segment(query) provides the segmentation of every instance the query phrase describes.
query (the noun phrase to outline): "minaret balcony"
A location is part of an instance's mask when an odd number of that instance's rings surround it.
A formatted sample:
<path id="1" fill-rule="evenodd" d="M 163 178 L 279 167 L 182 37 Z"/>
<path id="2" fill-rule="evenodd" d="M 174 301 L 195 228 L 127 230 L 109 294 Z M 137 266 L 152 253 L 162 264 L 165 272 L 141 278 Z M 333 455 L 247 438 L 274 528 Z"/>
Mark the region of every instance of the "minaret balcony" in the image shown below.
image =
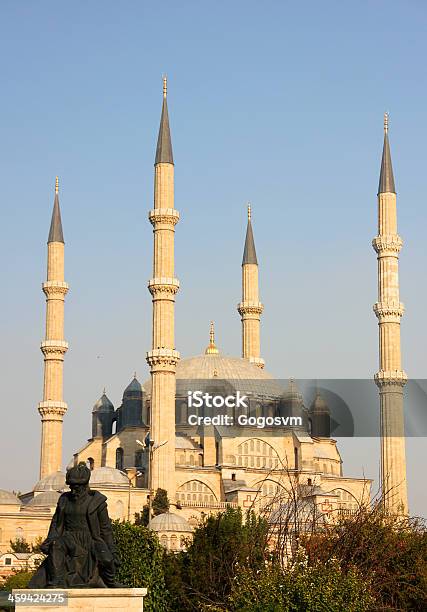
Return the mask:
<path id="1" fill-rule="evenodd" d="M 406 383 L 408 379 L 407 374 L 403 370 L 399 370 L 387 371 L 381 370 L 374 375 L 374 380 L 377 386 L 380 388 L 391 385 L 395 385 L 403 387 Z"/>
<path id="2" fill-rule="evenodd" d="M 397 257 L 403 245 L 403 241 L 399 235 L 396 234 L 392 235 L 380 235 L 375 237 L 372 242 L 372 246 L 379 256 L 380 257 L 392 256 Z"/>
<path id="3" fill-rule="evenodd" d="M 161 347 L 163 348 L 154 349 L 146 353 L 146 360 L 151 369 L 151 372 L 166 372 L 175 373 L 175 369 L 180 357 L 179 351 Z"/>
<path id="4" fill-rule="evenodd" d="M 255 315 L 258 317 L 263 313 L 264 307 L 261 302 L 253 301 L 245 301 L 241 302 L 237 305 L 237 309 L 240 315 L 245 318 L 251 318 L 251 316 Z"/>
<path id="5" fill-rule="evenodd" d="M 265 366 L 265 360 L 259 357 L 249 357 L 248 360 L 251 364 L 252 363 L 261 369 L 263 369 Z"/>
<path id="6" fill-rule="evenodd" d="M 373 310 L 379 321 L 381 323 L 389 322 L 394 323 L 399 323 L 400 319 L 403 315 L 405 310 L 404 304 L 399 302 L 378 302 L 373 305 Z"/>
<path id="7" fill-rule="evenodd" d="M 154 299 L 160 299 L 164 298 L 169 299 L 177 293 L 179 289 L 180 285 L 178 278 L 164 277 L 156 277 L 148 280 L 148 288 Z"/>
<path id="8" fill-rule="evenodd" d="M 38 404 L 38 410 L 43 420 L 57 420 L 62 421 L 62 417 L 66 412 L 68 407 L 66 403 L 62 401 L 52 400 L 44 401 Z"/>
<path id="9" fill-rule="evenodd" d="M 46 359 L 63 359 L 64 355 L 68 349 L 68 342 L 61 340 L 45 340 L 41 342 L 40 348 Z"/>
<path id="10" fill-rule="evenodd" d="M 158 208 L 149 210 L 148 217 L 152 225 L 159 224 L 165 224 L 174 226 L 178 223 L 180 216 L 179 211 L 173 208 Z"/>
<path id="11" fill-rule="evenodd" d="M 43 291 L 48 298 L 56 297 L 56 299 L 61 299 L 63 300 L 69 289 L 69 285 L 63 281 L 51 280 L 43 283 L 42 286 Z"/>

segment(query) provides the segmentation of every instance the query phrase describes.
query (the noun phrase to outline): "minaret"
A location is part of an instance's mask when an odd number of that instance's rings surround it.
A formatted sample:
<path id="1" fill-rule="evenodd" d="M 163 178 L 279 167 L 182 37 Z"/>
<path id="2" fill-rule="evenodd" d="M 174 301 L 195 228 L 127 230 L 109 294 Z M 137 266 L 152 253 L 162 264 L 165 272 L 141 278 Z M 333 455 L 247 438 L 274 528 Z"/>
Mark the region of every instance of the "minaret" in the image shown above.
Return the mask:
<path id="1" fill-rule="evenodd" d="M 153 452 L 151 480 L 151 489 L 155 492 L 159 488 L 167 490 L 170 501 L 175 502 L 175 416 L 176 366 L 179 359 L 179 352 L 175 350 L 174 329 L 174 314 L 175 296 L 179 288 L 179 282 L 174 276 L 174 238 L 175 226 L 179 219 L 179 213 L 174 207 L 174 166 L 167 105 L 167 80 L 163 78 L 163 103 L 155 161 L 154 209 L 149 212 L 149 219 L 153 226 L 154 240 L 153 275 L 148 284 L 153 304 L 152 335 L 152 350 L 146 354 L 151 373 L 151 425 L 150 436 L 156 445 L 163 445 Z"/>
<path id="2" fill-rule="evenodd" d="M 54 203 L 48 242 L 47 281 L 41 285 L 46 296 L 46 328 L 45 339 L 41 344 L 41 350 L 44 356 L 44 384 L 43 401 L 39 403 L 38 408 L 42 423 L 40 473 L 40 479 L 62 468 L 62 432 L 63 416 L 67 409 L 67 405 L 63 400 L 63 364 L 64 356 L 68 348 L 68 344 L 64 339 L 64 300 L 69 287 L 64 280 L 64 243 L 58 193 L 58 176 L 56 179 Z"/>
<path id="3" fill-rule="evenodd" d="M 248 204 L 248 216 L 246 237 L 242 265 L 242 302 L 239 303 L 237 309 L 241 316 L 242 326 L 242 357 L 247 359 L 259 367 L 264 369 L 264 361 L 260 356 L 260 317 L 264 308 L 259 299 L 258 266 L 251 221 L 251 208 Z"/>
<path id="4" fill-rule="evenodd" d="M 403 405 L 403 390 L 407 377 L 401 366 L 400 322 L 404 309 L 399 296 L 398 259 L 403 242 L 397 233 L 397 220 L 396 195 L 388 136 L 388 114 L 384 115 L 384 141 L 378 195 L 378 234 L 373 241 L 373 247 L 377 254 L 378 264 L 378 301 L 374 306 L 374 311 L 378 319 L 379 329 L 379 370 L 375 377 L 375 381 L 379 389 L 380 401 L 381 465 L 381 481 L 383 500 L 386 511 L 396 514 L 404 514 L 408 513 Z"/>

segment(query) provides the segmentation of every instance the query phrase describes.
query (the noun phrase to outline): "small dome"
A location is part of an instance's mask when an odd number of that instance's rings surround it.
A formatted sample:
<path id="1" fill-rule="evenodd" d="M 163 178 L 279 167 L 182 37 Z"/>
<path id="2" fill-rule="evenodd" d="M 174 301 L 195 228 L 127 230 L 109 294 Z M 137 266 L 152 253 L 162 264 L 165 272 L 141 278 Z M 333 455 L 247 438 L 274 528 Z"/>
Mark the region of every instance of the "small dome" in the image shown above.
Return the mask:
<path id="1" fill-rule="evenodd" d="M 35 507 L 40 506 L 47 507 L 53 507 L 57 505 L 58 500 L 60 496 L 60 493 L 56 491 L 46 491 L 35 496 L 28 502 L 27 506 Z"/>
<path id="2" fill-rule="evenodd" d="M 21 505 L 22 503 L 20 499 L 12 492 L 5 490 L 0 489 L 0 505 Z"/>
<path id="3" fill-rule="evenodd" d="M 127 476 L 118 470 L 114 468 L 110 467 L 101 467 L 91 470 L 91 477 L 89 483 L 90 487 L 105 485 L 129 485 L 129 480 Z"/>
<path id="4" fill-rule="evenodd" d="M 104 392 L 101 397 L 95 404 L 93 408 L 93 412 L 113 412 L 114 410 L 114 406 L 107 396 L 104 390 Z"/>
<path id="5" fill-rule="evenodd" d="M 315 411 L 320 412 L 329 412 L 329 409 L 327 403 L 319 392 L 317 392 L 316 396 L 311 406 L 310 410 L 311 412 Z"/>
<path id="6" fill-rule="evenodd" d="M 137 379 L 135 375 L 133 379 L 131 382 L 126 388 L 124 391 L 123 396 L 124 400 L 126 398 L 140 397 L 142 394 L 142 387 L 140 383 Z"/>
<path id="7" fill-rule="evenodd" d="M 38 492 L 51 491 L 62 491 L 68 488 L 65 482 L 65 475 L 62 471 L 58 471 L 39 480 L 32 491 Z"/>
<path id="8" fill-rule="evenodd" d="M 183 517 L 174 513 L 167 512 L 156 516 L 152 518 L 150 526 L 154 531 L 159 532 L 167 531 L 172 532 L 186 532 L 191 533 L 193 530 L 187 520 Z"/>

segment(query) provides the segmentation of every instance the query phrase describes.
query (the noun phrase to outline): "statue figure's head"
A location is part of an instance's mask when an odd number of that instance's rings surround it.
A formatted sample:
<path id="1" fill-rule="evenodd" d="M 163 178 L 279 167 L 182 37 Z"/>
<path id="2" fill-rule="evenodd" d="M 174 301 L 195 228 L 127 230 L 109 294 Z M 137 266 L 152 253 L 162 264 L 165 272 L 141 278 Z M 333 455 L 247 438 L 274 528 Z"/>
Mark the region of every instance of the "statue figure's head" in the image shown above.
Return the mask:
<path id="1" fill-rule="evenodd" d="M 73 466 L 73 467 L 67 470 L 66 477 L 66 484 L 68 484 L 71 490 L 71 493 L 75 499 L 76 498 L 80 497 L 87 491 L 88 487 L 88 483 L 90 479 L 91 472 L 84 462 L 80 462 L 77 466 Z"/>

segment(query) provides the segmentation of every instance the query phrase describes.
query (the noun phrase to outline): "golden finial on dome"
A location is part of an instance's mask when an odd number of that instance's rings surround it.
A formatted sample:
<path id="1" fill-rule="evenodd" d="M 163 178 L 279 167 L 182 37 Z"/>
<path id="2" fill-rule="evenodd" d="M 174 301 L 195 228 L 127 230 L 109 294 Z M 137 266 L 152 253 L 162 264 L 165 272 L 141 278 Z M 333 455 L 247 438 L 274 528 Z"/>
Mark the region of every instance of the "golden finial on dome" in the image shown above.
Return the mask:
<path id="1" fill-rule="evenodd" d="M 55 185 L 55 194 L 58 194 L 59 190 L 59 180 L 58 176 L 56 176 Z"/>
<path id="2" fill-rule="evenodd" d="M 252 220 L 251 219 L 251 207 L 250 203 L 248 203 L 247 210 L 248 217 L 248 221 Z"/>
<path id="3" fill-rule="evenodd" d="M 163 75 L 163 97 L 166 98 L 167 96 L 167 75 Z"/>
<path id="4" fill-rule="evenodd" d="M 214 323 L 215 322 L 211 321 L 210 326 L 210 341 L 208 346 L 205 351 L 205 354 L 218 354 L 219 352 L 215 344 L 215 338 Z"/>
<path id="5" fill-rule="evenodd" d="M 385 112 L 384 115 L 384 131 L 386 135 L 388 132 L 388 124 L 389 116 L 388 112 Z"/>

